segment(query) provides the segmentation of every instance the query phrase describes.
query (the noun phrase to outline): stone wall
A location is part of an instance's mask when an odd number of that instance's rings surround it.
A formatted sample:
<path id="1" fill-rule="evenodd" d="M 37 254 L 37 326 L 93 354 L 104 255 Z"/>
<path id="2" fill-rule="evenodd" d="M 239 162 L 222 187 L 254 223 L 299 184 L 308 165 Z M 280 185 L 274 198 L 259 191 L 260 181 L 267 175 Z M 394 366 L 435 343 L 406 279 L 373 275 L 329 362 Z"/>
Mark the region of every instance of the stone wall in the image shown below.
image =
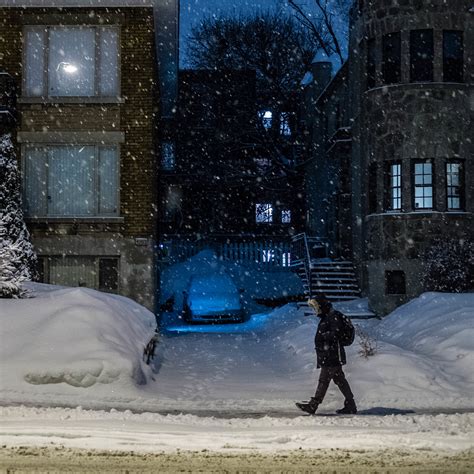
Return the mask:
<path id="1" fill-rule="evenodd" d="M 473 83 L 473 14 L 469 12 L 470 4 L 466 1 L 422 1 L 411 0 L 387 1 L 369 1 L 354 23 L 351 35 L 351 51 L 355 51 L 350 60 L 350 78 L 354 119 L 352 159 L 353 223 L 355 248 L 354 253 L 364 291 L 368 295 L 371 307 L 379 314 L 386 314 L 400 304 L 424 291 L 420 277 L 424 250 L 437 238 L 470 238 L 474 235 L 473 218 L 474 212 Z M 432 29 L 434 42 L 433 82 L 410 83 L 410 31 L 414 29 Z M 460 30 L 464 32 L 464 83 L 443 83 L 442 30 Z M 433 164 L 433 209 L 417 210 L 413 208 L 412 165 L 414 159 L 429 159 Z M 386 33 L 401 32 L 401 80 L 399 84 L 382 85 L 382 36 Z M 459 211 L 447 211 L 446 194 L 445 162 L 453 159 L 460 160 L 464 167 L 465 206 Z M 387 212 L 385 204 L 386 180 L 384 173 L 388 162 L 393 160 L 400 162 L 402 167 L 402 209 L 398 212 Z M 406 279 L 406 295 L 387 295 L 385 273 L 392 270 L 404 271 Z M 366 76 L 367 40 L 375 39 L 376 63 L 376 83 L 374 88 L 366 90 Z M 368 200 L 373 191 L 376 197 L 376 210 L 369 210 Z M 377 165 L 376 182 L 371 181 L 369 170 L 371 164 Z"/>

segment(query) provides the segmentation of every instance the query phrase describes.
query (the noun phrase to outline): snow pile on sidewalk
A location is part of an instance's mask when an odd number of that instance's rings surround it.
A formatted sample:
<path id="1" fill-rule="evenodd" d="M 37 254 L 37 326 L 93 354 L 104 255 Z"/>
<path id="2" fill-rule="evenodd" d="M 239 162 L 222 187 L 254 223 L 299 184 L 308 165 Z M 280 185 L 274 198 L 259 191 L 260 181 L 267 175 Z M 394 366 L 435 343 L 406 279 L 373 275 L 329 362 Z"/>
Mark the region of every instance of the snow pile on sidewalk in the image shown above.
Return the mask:
<path id="1" fill-rule="evenodd" d="M 128 385 L 145 384 L 150 375 L 150 370 L 142 361 L 143 349 L 154 333 L 155 319 L 152 313 L 129 299 L 84 288 L 67 288 L 38 284 L 27 284 L 33 294 L 33 298 L 17 300 L 4 299 L 0 300 L 0 349 L 2 390 L 11 389 L 34 392 L 35 388 L 28 389 L 25 382 L 36 386 L 48 384 L 66 384 L 73 387 L 91 387 L 97 384 L 110 384 L 118 382 Z"/>
<path id="2" fill-rule="evenodd" d="M 426 293 L 404 305 L 398 308 L 379 324 L 376 331 L 379 337 L 388 342 L 410 351 L 415 351 L 431 358 L 441 357 L 445 360 L 453 363 L 452 368 L 459 374 L 474 379 L 474 374 L 472 370 L 474 366 L 474 293 L 458 294 L 451 294 L 430 292 Z"/>

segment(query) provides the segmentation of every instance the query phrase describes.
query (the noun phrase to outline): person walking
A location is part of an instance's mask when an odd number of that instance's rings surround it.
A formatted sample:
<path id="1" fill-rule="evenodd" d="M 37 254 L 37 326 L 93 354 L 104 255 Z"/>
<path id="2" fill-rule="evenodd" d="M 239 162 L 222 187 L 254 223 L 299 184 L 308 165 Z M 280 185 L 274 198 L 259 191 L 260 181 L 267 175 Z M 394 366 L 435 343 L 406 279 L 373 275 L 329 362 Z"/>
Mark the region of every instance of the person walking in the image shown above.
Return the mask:
<path id="1" fill-rule="evenodd" d="M 335 412 L 339 414 L 357 414 L 357 409 L 352 391 L 343 371 L 342 367 L 346 362 L 346 357 L 344 346 L 351 344 L 354 338 L 354 328 L 344 315 L 334 309 L 331 303 L 324 294 L 320 294 L 314 299 L 309 300 L 308 303 L 320 319 L 315 337 L 315 346 L 317 358 L 317 368 L 321 369 L 318 383 L 315 394 L 308 402 L 295 403 L 297 407 L 306 413 L 314 414 L 318 407 L 322 403 L 330 383 L 332 379 L 345 397 L 344 407 Z M 348 331 L 353 333 L 347 335 Z"/>

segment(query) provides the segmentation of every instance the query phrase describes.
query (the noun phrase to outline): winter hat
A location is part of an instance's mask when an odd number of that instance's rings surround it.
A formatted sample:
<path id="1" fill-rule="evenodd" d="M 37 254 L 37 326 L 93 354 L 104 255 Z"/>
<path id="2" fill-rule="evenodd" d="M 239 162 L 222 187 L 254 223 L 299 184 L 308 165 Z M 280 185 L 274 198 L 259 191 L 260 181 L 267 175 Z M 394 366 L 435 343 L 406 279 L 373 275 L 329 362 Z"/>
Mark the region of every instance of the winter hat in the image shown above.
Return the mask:
<path id="1" fill-rule="evenodd" d="M 317 293 L 314 297 L 319 304 L 321 308 L 323 311 L 327 311 L 331 309 L 332 308 L 332 304 L 329 299 L 328 299 L 324 293 Z"/>

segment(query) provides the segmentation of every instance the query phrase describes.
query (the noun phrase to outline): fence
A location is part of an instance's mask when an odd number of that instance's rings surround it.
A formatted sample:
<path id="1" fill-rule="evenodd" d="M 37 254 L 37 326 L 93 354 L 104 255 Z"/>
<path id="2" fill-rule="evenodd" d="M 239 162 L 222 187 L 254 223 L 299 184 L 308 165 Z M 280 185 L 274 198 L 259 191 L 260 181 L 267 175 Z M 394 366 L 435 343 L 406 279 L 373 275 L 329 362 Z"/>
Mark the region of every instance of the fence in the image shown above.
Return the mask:
<path id="1" fill-rule="evenodd" d="M 160 252 L 162 256 L 162 261 L 169 263 L 175 263 L 186 260 L 204 249 L 212 249 L 220 259 L 249 264 L 257 264 L 272 267 L 289 267 L 291 263 L 291 259 L 290 242 L 272 239 L 247 241 L 240 241 L 227 238 L 222 241 L 198 240 L 200 241 L 188 241 L 176 238 L 163 241 L 160 245 Z"/>

